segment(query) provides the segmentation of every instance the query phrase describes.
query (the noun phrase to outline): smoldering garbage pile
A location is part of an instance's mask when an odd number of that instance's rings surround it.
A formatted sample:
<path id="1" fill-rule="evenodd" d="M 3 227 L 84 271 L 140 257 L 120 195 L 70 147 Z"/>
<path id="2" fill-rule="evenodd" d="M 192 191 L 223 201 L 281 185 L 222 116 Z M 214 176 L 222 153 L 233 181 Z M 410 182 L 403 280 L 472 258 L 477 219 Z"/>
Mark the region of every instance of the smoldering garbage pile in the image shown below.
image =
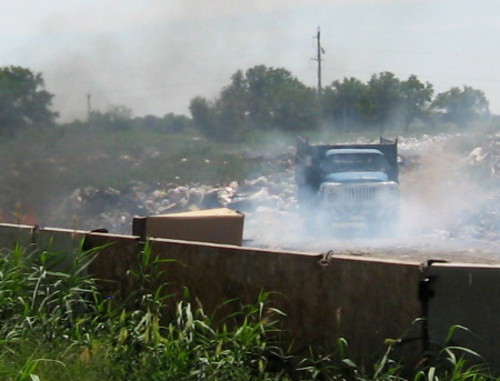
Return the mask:
<path id="1" fill-rule="evenodd" d="M 65 200 L 51 222 L 55 226 L 63 226 L 86 230 L 104 228 L 114 233 L 130 234 L 132 217 L 220 207 L 228 207 L 245 213 L 245 237 L 251 245 L 302 250 L 315 249 L 314 240 L 299 217 L 294 178 L 294 158 L 292 152 L 286 157 L 280 157 L 278 167 L 275 159 L 267 157 L 262 161 L 263 168 L 271 163 L 279 170 L 270 175 L 259 175 L 239 183 L 235 181 L 219 185 L 157 183 L 152 185 L 133 181 L 128 189 L 120 191 L 115 189 L 86 187 L 77 189 Z M 441 240 L 461 240 L 500 241 L 500 133 L 481 140 L 480 144 L 458 152 L 450 149 L 450 136 L 425 136 L 421 138 L 400 139 L 401 167 L 400 177 L 403 207 L 402 214 L 403 236 L 426 237 Z M 465 135 L 457 139 L 468 139 Z"/>
<path id="2" fill-rule="evenodd" d="M 294 209 L 296 202 L 293 181 L 293 156 L 280 163 L 283 170 L 278 173 L 267 176 L 260 176 L 241 182 L 233 181 L 219 185 L 195 184 L 189 184 L 181 185 L 161 182 L 150 184 L 135 181 L 131 183 L 129 188 L 121 191 L 113 188 L 82 187 L 77 189 L 66 199 L 50 218 L 49 223 L 55 226 L 71 226 L 72 228 L 84 230 L 105 229 L 111 232 L 121 234 L 131 234 L 133 217 L 226 207 L 244 212 L 246 216 L 245 226 L 253 224 L 250 216 L 256 213 Z"/>
<path id="3" fill-rule="evenodd" d="M 483 242 L 500 242 L 500 134 L 492 134 L 482 137 L 464 134 L 457 134 L 402 140 L 400 146 L 400 153 L 403 157 L 403 164 L 400 174 L 403 213 L 402 217 L 406 235 L 429 238 L 450 242 L 454 241 L 477 245 Z"/>
<path id="4" fill-rule="evenodd" d="M 469 181 L 479 186 L 479 191 L 475 194 L 470 194 L 469 197 L 473 198 L 477 198 L 476 206 L 473 210 L 465 212 L 452 228 L 452 232 L 457 236 L 470 236 L 477 239 L 485 241 L 500 241 L 500 133 L 496 133 L 485 137 L 480 144 L 470 151 L 464 160 L 464 169 L 465 175 Z"/>

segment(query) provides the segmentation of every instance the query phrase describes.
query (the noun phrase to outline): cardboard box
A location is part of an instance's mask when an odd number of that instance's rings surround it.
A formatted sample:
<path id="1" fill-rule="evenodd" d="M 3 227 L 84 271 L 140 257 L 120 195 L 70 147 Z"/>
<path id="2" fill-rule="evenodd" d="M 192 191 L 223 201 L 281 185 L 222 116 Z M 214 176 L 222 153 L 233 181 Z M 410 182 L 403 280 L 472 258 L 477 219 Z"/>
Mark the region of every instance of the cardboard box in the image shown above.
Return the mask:
<path id="1" fill-rule="evenodd" d="M 142 218 L 134 218 L 133 227 L 133 234 L 141 236 L 144 239 L 148 237 L 173 239 L 216 243 L 238 245 L 242 245 L 244 218 L 244 214 L 240 212 L 225 208 L 175 213 L 150 216 Z"/>

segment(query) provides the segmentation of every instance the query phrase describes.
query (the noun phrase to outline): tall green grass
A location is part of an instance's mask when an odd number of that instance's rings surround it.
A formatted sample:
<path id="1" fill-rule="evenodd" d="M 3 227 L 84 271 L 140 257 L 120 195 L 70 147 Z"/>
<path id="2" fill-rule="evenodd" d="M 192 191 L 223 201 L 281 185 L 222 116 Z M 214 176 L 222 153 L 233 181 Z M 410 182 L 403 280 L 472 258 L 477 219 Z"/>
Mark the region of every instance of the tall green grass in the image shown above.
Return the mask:
<path id="1" fill-rule="evenodd" d="M 159 281 L 164 278 L 160 264 L 166 260 L 154 255 L 148 245 L 138 256 L 137 271 L 129 273 L 137 280 L 137 290 L 123 299 L 101 295 L 97 280 L 87 275 L 86 268 L 97 252 L 77 250 L 74 261 L 65 266 L 65 253 L 56 253 L 33 246 L 18 246 L 0 253 L 0 380 L 296 380 L 413 380 L 417 381 L 460 380 L 484 380 L 493 379 L 484 368 L 468 361 L 472 351 L 447 345 L 426 356 L 418 369 L 409 377 L 403 365 L 392 360 L 393 350 L 399 340 L 388 341 L 387 350 L 373 366 L 358 364 L 349 357 L 348 343 L 340 338 L 337 343 L 337 351 L 328 355 L 316 353 L 313 347 L 309 354 L 299 356 L 288 353 L 285 346 L 286 333 L 278 327 L 284 313 L 272 307 L 270 293 L 262 292 L 253 304 L 242 304 L 237 300 L 230 300 L 220 305 L 220 310 L 234 311 L 221 317 L 217 312 L 208 315 L 200 302 L 192 299 L 187 290 L 182 301 L 174 302 L 164 284 Z M 453 327 L 450 336 L 459 328 Z"/>
<path id="2" fill-rule="evenodd" d="M 268 318 L 278 312 L 268 306 L 267 294 L 262 293 L 255 305 L 240 305 L 236 314 L 225 317 L 224 321 L 215 323 L 214 318 L 205 313 L 201 304 L 194 306 L 186 300 L 174 304 L 158 282 L 161 273 L 155 271 L 162 260 L 153 256 L 147 247 L 139 258 L 139 271 L 131 274 L 137 278 L 140 287 L 124 301 L 102 296 L 97 287 L 97 280 L 87 276 L 85 269 L 95 253 L 86 252 L 76 255 L 76 260 L 67 268 L 55 271 L 61 264 L 56 255 L 36 248 L 16 246 L 13 250 L 0 254 L 0 379 L 25 379 L 29 375 L 43 379 L 100 380 L 147 379 L 170 380 L 191 379 L 195 380 L 214 379 L 274 379 L 279 376 L 267 371 L 267 353 L 280 353 L 268 340 L 275 322 Z"/>

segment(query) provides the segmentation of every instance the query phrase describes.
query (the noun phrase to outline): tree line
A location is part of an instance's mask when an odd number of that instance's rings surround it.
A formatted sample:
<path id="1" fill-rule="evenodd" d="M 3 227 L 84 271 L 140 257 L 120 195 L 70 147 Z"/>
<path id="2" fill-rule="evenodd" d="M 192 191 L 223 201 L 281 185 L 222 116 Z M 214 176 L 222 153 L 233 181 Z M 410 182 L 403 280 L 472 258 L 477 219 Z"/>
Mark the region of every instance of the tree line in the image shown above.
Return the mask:
<path id="1" fill-rule="evenodd" d="M 415 121 L 432 126 L 437 122 L 451 122 L 463 128 L 475 120 L 489 116 L 489 103 L 483 92 L 468 86 L 454 87 L 447 91 L 435 95 L 434 86 L 428 82 L 422 82 L 415 74 L 402 81 L 390 72 L 374 73 L 366 83 L 353 77 L 334 81 L 319 92 L 315 89 L 304 85 L 287 70 L 259 65 L 244 72 L 238 71 L 231 78 L 230 84 L 223 88 L 219 96 L 212 101 L 202 97 L 195 97 L 189 105 L 194 124 L 208 135 L 231 138 L 246 130 L 275 129 L 286 131 L 299 131 L 327 126 L 341 132 L 376 128 L 381 135 L 390 128 L 403 127 L 407 132 Z"/>
<path id="2" fill-rule="evenodd" d="M 128 128 L 145 128 L 170 133 L 182 132 L 193 127 L 209 138 L 228 141 L 236 140 L 248 131 L 274 130 L 293 132 L 326 128 L 341 132 L 375 129 L 382 134 L 393 128 L 403 128 L 408 132 L 417 121 L 421 124 L 432 126 L 437 123 L 450 122 L 462 128 L 479 119 L 489 117 L 489 103 L 483 91 L 468 86 L 454 87 L 447 91 L 436 94 L 432 83 L 422 81 L 414 74 L 403 80 L 388 71 L 371 75 L 367 83 L 352 77 L 334 81 L 319 92 L 315 88 L 305 85 L 286 69 L 257 65 L 245 71 L 239 70 L 230 77 L 230 83 L 222 88 L 218 96 L 212 99 L 196 95 L 189 103 L 190 117 L 169 113 L 162 117 L 150 115 L 133 119 L 131 109 L 115 105 L 106 111 L 93 111 L 87 121 L 76 121 L 66 124 L 76 126 L 83 125 L 120 130 Z M 0 67 L 0 132 L 4 137 L 31 127 L 43 128 L 57 125 L 58 113 L 52 110 L 53 95 L 46 91 L 42 74 L 17 66 Z"/>

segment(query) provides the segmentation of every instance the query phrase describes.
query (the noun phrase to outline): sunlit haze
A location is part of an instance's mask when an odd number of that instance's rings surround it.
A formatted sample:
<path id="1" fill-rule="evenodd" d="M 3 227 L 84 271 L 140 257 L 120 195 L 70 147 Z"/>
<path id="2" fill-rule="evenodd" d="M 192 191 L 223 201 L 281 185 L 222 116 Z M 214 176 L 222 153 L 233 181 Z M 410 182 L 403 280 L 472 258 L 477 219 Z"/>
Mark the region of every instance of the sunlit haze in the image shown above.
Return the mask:
<path id="1" fill-rule="evenodd" d="M 83 118 L 87 111 L 87 94 L 91 95 L 91 108 L 105 111 L 109 106 L 124 106 L 130 108 L 136 117 L 150 114 L 161 116 L 167 113 L 188 114 L 189 100 L 198 95 L 213 99 L 229 83 L 231 74 L 260 64 L 287 69 L 306 85 L 315 86 L 317 77 L 316 46 L 316 33 L 319 26 L 324 54 L 322 81 L 324 85 L 345 77 L 354 77 L 366 81 L 374 73 L 390 71 L 402 80 L 415 73 L 420 80 L 432 83 L 437 93 L 465 85 L 484 91 L 493 113 L 500 113 L 500 71 L 499 60 L 500 24 L 497 19 L 500 9 L 499 0 L 307 0 L 242 1 L 238 0 L 141 0 L 92 0 L 52 1 L 19 0 L 2 4 L 0 15 L 0 66 L 17 65 L 42 73 L 48 91 L 55 95 L 53 108 L 61 114 L 62 120 Z"/>

